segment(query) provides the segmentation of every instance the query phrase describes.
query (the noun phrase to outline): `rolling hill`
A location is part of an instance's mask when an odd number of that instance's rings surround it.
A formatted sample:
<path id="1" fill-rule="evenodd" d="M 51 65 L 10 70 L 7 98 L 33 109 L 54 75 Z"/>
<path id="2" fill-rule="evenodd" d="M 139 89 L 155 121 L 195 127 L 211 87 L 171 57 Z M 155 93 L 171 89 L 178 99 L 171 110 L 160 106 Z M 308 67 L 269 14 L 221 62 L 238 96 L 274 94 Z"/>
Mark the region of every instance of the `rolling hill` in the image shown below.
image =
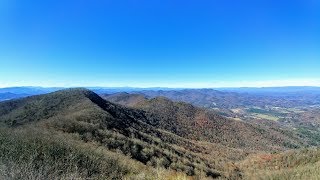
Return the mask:
<path id="1" fill-rule="evenodd" d="M 62 90 L 56 92 L 7 101 L 0 103 L 0 170 L 0 177 L 9 178 L 30 177 L 29 179 L 58 178 L 103 179 L 107 178 L 120 179 L 161 179 L 194 178 L 198 179 L 211 178 L 234 179 L 244 178 L 247 170 L 241 169 L 237 162 L 243 162 L 250 154 L 276 152 L 307 146 L 303 139 L 288 131 L 274 125 L 270 126 L 234 120 L 223 117 L 210 110 L 200 108 L 184 102 L 175 102 L 163 97 L 148 99 L 143 96 L 121 93 L 102 97 L 87 89 L 78 88 Z"/>
<path id="2" fill-rule="evenodd" d="M 159 128 L 164 129 L 178 135 L 186 138 L 195 140 L 221 144 L 229 147 L 253 150 L 282 150 L 288 148 L 305 146 L 304 141 L 294 134 L 279 127 L 270 126 L 266 126 L 262 124 L 256 124 L 233 120 L 219 115 L 214 111 L 197 107 L 187 103 L 181 102 L 175 102 L 163 97 L 159 97 L 150 99 L 142 98 L 136 94 L 132 94 L 131 97 L 127 94 L 115 94 L 110 96 L 104 97 L 108 100 L 125 105 L 144 110 L 147 114 L 160 120 L 158 124 L 154 124 Z M 131 101 L 136 97 L 140 97 L 138 101 Z M 127 103 L 123 100 L 128 100 L 128 103 Z"/>
<path id="3" fill-rule="evenodd" d="M 19 129 L 29 127 L 36 128 L 40 128 L 44 131 L 51 131 L 58 132 L 62 134 L 77 134 L 82 142 L 91 142 L 103 147 L 108 150 L 121 153 L 128 156 L 137 161 L 149 166 L 167 168 L 180 171 L 192 176 L 196 175 L 202 172 L 207 176 L 213 177 L 224 176 L 222 169 L 205 159 L 196 154 L 204 148 L 188 140 L 164 130 L 155 127 L 155 123 L 157 124 L 158 120 L 151 117 L 141 110 L 132 109 L 117 105 L 104 100 L 99 96 L 91 91 L 83 89 L 70 89 L 44 95 L 34 96 L 0 103 L 0 122 L 9 129 Z"/>

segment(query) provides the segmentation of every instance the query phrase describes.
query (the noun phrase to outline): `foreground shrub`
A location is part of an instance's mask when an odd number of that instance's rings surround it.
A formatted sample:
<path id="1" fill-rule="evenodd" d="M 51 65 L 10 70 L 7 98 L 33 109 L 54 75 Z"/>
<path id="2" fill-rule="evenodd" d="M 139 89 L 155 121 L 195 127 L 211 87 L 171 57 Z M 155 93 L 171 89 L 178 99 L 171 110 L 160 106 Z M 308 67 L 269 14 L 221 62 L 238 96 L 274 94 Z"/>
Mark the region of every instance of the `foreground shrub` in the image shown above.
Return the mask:
<path id="1" fill-rule="evenodd" d="M 33 129 L 24 130 L 0 129 L 0 177 L 7 179 L 36 179 L 77 178 L 104 178 L 119 179 L 129 172 L 129 168 L 120 164 L 118 159 L 109 157 L 104 154 L 94 150 L 88 146 L 79 146 L 70 140 L 66 141 L 63 135 L 54 134 L 41 132 Z"/>

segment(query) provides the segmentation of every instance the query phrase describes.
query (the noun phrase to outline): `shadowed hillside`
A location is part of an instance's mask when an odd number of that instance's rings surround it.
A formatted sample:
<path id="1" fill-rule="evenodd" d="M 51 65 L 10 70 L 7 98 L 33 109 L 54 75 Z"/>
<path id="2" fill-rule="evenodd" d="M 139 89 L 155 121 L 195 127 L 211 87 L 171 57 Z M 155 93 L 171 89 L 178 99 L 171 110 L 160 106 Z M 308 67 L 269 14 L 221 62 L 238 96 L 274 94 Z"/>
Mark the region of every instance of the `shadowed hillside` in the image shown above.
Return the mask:
<path id="1" fill-rule="evenodd" d="M 254 150 L 277 150 L 289 148 L 299 147 L 304 145 L 304 141 L 292 133 L 274 127 L 234 120 L 223 117 L 210 110 L 199 108 L 187 103 L 181 102 L 175 102 L 163 97 L 159 97 L 148 100 L 146 99 L 138 101 L 134 105 L 132 102 L 126 103 L 123 101 L 122 94 L 118 94 L 106 98 L 116 103 L 120 100 L 120 103 L 129 106 L 146 111 L 149 116 L 154 117 L 160 121 L 154 126 L 169 131 L 185 138 L 222 144 L 229 147 Z M 124 97 L 129 100 L 127 93 Z M 131 95 L 134 97 L 137 95 Z"/>
<path id="2" fill-rule="evenodd" d="M 140 95 L 133 95 L 122 93 L 105 97 L 106 99 L 114 101 L 114 103 L 107 101 L 91 91 L 84 89 L 67 89 L 48 94 L 8 101 L 0 103 L 0 123 L 2 124 L 0 140 L 3 144 L 0 148 L 1 175 L 5 178 L 27 176 L 31 179 L 37 179 L 32 175 L 42 178 L 108 178 L 122 179 L 128 177 L 132 179 L 150 179 L 189 178 L 201 179 L 206 178 L 217 178 L 238 179 L 243 177 L 249 171 L 236 163 L 246 159 L 248 155 L 262 151 L 284 150 L 299 147 L 306 145 L 301 139 L 293 134 L 274 125 L 270 126 L 233 120 L 221 116 L 210 110 L 199 108 L 187 103 L 175 102 L 163 97 L 147 99 Z M 21 147 L 27 147 L 28 151 L 24 151 Z M 64 164 L 64 168 L 60 169 L 61 164 Z M 110 162 L 115 165 L 111 168 Z"/>
<path id="3" fill-rule="evenodd" d="M 59 132 L 65 134 L 76 134 L 84 142 L 97 144 L 106 148 L 106 149 L 126 155 L 148 166 L 167 168 L 184 172 L 191 176 L 204 174 L 205 176 L 214 177 L 224 176 L 222 167 L 218 167 L 196 154 L 203 148 L 194 143 L 172 133 L 156 128 L 155 124 L 159 123 L 158 119 L 151 117 L 143 111 L 126 108 L 109 102 L 104 100 L 99 96 L 92 92 L 84 89 L 70 89 L 53 93 L 0 103 L 0 121 L 10 128 L 18 129 L 26 127 L 34 127 L 43 129 L 43 131 L 49 131 Z"/>

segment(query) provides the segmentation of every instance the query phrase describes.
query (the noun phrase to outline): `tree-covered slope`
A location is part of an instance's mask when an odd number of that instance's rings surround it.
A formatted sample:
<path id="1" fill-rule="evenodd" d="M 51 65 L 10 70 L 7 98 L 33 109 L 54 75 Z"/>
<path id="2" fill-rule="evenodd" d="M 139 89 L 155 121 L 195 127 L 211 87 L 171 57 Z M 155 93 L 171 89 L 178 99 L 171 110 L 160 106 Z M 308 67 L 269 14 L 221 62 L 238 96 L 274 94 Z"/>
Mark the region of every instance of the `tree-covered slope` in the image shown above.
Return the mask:
<path id="1" fill-rule="evenodd" d="M 184 138 L 161 129 L 159 129 L 154 125 L 159 123 L 157 119 L 149 116 L 142 110 L 131 109 L 118 105 L 106 101 L 96 94 L 91 91 L 83 89 L 69 89 L 48 94 L 30 97 L 24 99 L 16 100 L 0 103 L 0 122 L 10 128 L 36 127 L 46 131 L 55 131 L 66 134 L 77 134 L 83 142 L 97 143 L 107 149 L 116 152 L 126 155 L 146 165 L 154 167 L 159 167 L 181 171 L 191 176 L 202 174 L 211 177 L 225 176 L 222 171 L 222 167 L 217 167 L 205 159 L 197 155 L 203 148 L 192 142 Z"/>
<path id="2" fill-rule="evenodd" d="M 175 102 L 163 97 L 158 97 L 150 99 L 141 99 L 135 103 L 125 103 L 124 99 L 130 100 L 131 99 L 127 93 L 123 99 L 121 94 L 117 94 L 108 99 L 113 101 L 115 103 L 119 103 L 133 107 L 137 109 L 145 111 L 148 116 L 158 120 L 155 126 L 159 128 L 164 129 L 180 136 L 190 139 L 222 144 L 229 147 L 253 150 L 265 150 L 263 151 L 274 150 L 289 149 L 306 145 L 303 140 L 294 134 L 279 127 L 277 128 L 260 124 L 252 123 L 230 119 L 224 117 L 211 110 L 200 108 L 184 102 Z M 133 94 L 133 97 L 138 96 Z"/>

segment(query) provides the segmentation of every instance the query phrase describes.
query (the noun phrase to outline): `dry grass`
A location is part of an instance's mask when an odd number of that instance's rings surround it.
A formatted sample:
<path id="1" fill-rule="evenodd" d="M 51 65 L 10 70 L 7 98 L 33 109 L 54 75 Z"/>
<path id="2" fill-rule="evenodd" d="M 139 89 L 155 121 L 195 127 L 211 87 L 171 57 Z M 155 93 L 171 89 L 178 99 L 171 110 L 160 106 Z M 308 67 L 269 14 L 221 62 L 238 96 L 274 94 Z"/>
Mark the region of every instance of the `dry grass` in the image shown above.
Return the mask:
<path id="1" fill-rule="evenodd" d="M 278 154 L 264 154 L 254 155 L 250 157 L 241 163 L 239 164 L 244 172 L 246 179 L 261 179 L 265 180 L 286 179 L 290 180 L 293 179 L 299 180 L 302 179 L 315 180 L 320 178 L 320 149 L 305 149 L 303 150 L 291 151 L 285 152 Z"/>
<path id="2" fill-rule="evenodd" d="M 121 154 L 109 151 L 105 148 L 91 143 L 84 143 L 78 139 L 77 135 L 56 133 L 58 132 L 45 131 L 34 128 L 13 129 L 1 128 L 0 131 L 0 179 L 29 179 L 33 180 L 44 179 L 133 179 L 162 179 L 188 179 L 185 174 L 167 170 L 160 168 L 156 169 L 146 166 L 141 163 Z"/>

